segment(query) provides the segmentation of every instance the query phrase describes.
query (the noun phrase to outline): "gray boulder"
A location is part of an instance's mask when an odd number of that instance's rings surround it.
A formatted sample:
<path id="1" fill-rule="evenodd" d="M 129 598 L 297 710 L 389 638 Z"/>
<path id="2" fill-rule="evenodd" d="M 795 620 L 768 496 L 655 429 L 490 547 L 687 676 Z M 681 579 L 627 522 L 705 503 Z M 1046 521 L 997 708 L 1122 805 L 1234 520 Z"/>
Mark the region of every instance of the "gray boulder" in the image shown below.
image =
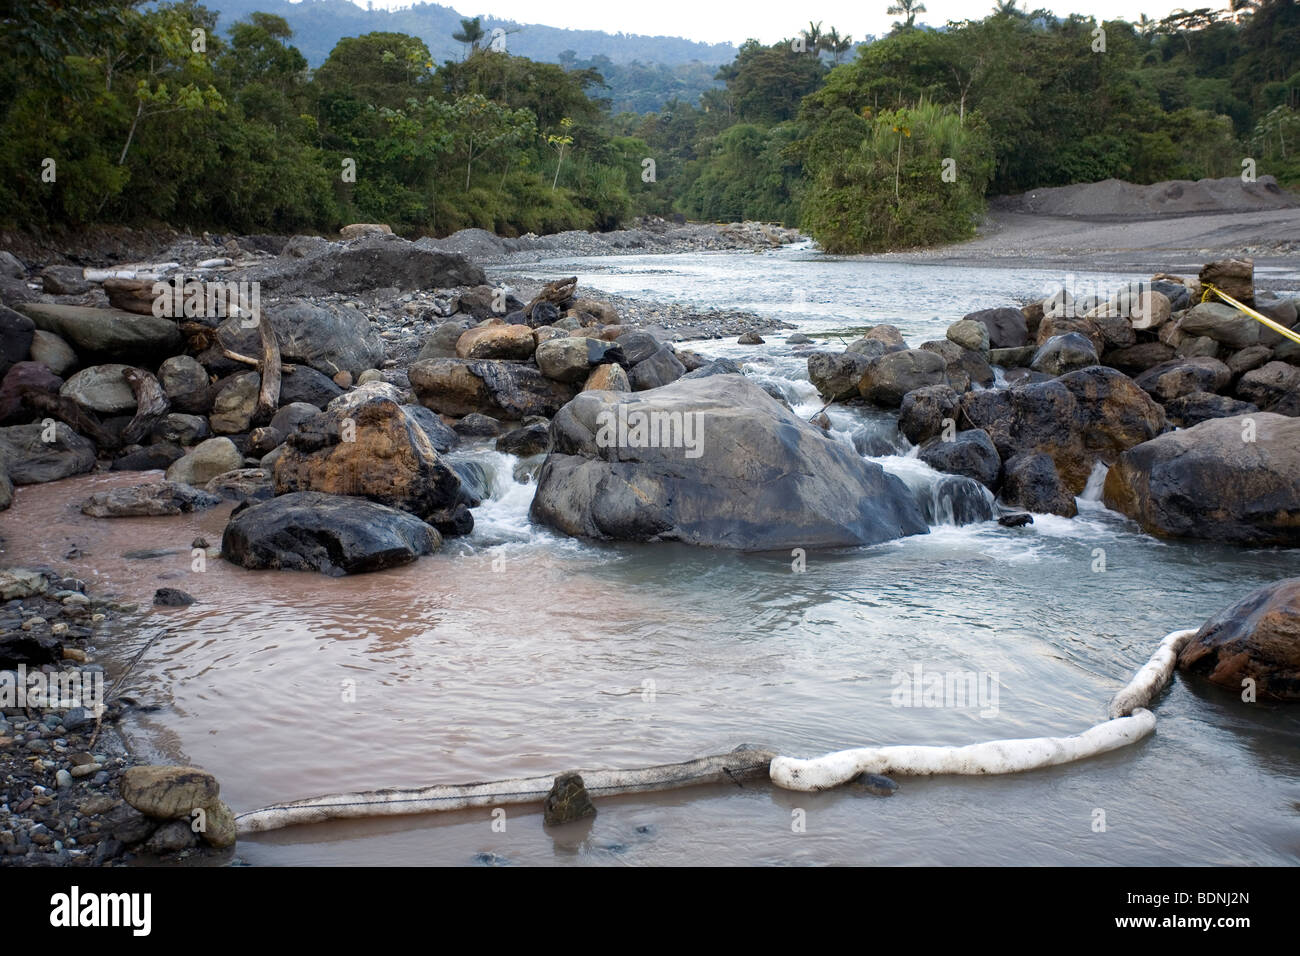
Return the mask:
<path id="1" fill-rule="evenodd" d="M 32 319 L 36 328 L 51 332 L 63 339 L 84 359 L 125 361 L 146 364 L 151 357 L 160 358 L 178 353 L 183 345 L 177 322 L 171 319 L 133 313 L 120 310 L 46 303 L 21 303 L 17 308 Z"/>
<path id="2" fill-rule="evenodd" d="M 562 409 L 551 424 L 551 450 L 541 471 L 531 513 L 535 521 L 584 538 L 647 541 L 675 540 L 697 545 L 747 550 L 832 547 L 866 545 L 928 530 L 907 486 L 788 411 L 744 376 L 721 375 L 702 379 L 686 379 L 646 393 L 584 392 Z"/>
<path id="3" fill-rule="evenodd" d="M 161 481 L 95 493 L 81 504 L 82 513 L 94 517 L 172 516 L 213 507 L 221 503 L 219 497 L 186 484 L 169 481 Z"/>
<path id="4" fill-rule="evenodd" d="M 0 470 L 6 473 L 14 484 L 21 485 L 42 483 L 57 480 L 90 471 L 95 465 L 95 447 L 89 440 L 79 435 L 60 421 L 50 426 L 52 441 L 47 442 L 47 425 L 38 423 L 0 428 Z"/>
<path id="5" fill-rule="evenodd" d="M 1069 332 L 1064 334 L 1050 337 L 1039 348 L 1030 363 L 1030 369 L 1050 375 L 1058 376 L 1097 364 L 1099 360 L 1096 349 L 1090 339 L 1078 332 Z"/>
<path id="6" fill-rule="evenodd" d="M 875 404 L 887 407 L 899 407 L 907 393 L 922 387 L 947 383 L 946 364 L 943 357 L 933 352 L 919 349 L 906 349 L 889 353 L 872 361 L 859 384 L 859 392 L 862 397 Z"/>
<path id="7" fill-rule="evenodd" d="M 123 374 L 131 367 L 119 364 L 109 364 L 89 367 L 77 373 L 67 380 L 60 389 L 60 394 L 101 415 L 114 415 L 134 412 L 137 407 L 137 399 Z"/>

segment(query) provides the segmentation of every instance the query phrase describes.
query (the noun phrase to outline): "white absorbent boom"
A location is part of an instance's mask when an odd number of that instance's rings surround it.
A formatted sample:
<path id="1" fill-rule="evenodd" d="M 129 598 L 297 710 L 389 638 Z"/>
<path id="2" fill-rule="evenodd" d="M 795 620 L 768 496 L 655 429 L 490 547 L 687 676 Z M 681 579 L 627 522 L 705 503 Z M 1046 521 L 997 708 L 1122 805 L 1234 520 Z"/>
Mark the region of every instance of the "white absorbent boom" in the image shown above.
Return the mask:
<path id="1" fill-rule="evenodd" d="M 776 786 L 797 791 L 820 791 L 842 785 L 863 773 L 903 775 L 962 775 L 1015 773 L 1073 762 L 1124 747 L 1154 732 L 1156 721 L 1148 707 L 1170 679 L 1178 653 L 1197 631 L 1191 628 L 1167 634 L 1148 661 L 1109 703 L 1107 720 L 1077 735 L 988 741 L 962 746 L 891 746 L 850 749 L 807 760 L 781 756 L 765 750 L 743 746 L 730 753 L 641 769 L 578 771 L 588 792 L 594 796 L 640 793 L 768 777 Z M 246 834 L 329 820 L 415 814 L 480 807 L 543 802 L 553 785 L 553 774 L 492 782 L 341 793 L 278 804 L 237 815 L 237 832 Z"/>

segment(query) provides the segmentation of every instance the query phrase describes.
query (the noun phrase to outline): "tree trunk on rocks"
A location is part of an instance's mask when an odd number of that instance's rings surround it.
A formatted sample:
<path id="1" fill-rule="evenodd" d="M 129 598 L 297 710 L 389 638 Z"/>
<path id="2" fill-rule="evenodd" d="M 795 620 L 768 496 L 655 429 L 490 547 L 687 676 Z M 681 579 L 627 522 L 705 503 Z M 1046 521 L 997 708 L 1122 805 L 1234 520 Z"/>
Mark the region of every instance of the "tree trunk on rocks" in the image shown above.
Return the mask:
<path id="1" fill-rule="evenodd" d="M 135 444 L 149 434 L 155 426 L 170 410 L 170 403 L 159 382 L 154 375 L 142 369 L 129 368 L 122 373 L 137 398 L 137 410 L 131 421 L 121 434 L 120 442 L 124 445 Z"/>
<path id="2" fill-rule="evenodd" d="M 262 356 L 259 368 L 261 380 L 256 409 L 253 418 L 254 423 L 263 424 L 268 421 L 278 409 L 281 383 L 281 356 L 279 346 L 269 316 L 263 312 L 258 320 L 262 346 Z"/>

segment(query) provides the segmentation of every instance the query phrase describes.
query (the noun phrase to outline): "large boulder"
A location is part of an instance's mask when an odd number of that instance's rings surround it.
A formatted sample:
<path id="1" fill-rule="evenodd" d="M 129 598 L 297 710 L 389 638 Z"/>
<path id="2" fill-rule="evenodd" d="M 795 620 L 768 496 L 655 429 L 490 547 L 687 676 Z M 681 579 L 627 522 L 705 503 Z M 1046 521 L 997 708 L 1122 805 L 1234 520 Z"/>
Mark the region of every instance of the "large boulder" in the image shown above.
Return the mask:
<path id="1" fill-rule="evenodd" d="M 413 562 L 421 555 L 431 554 L 441 546 L 439 531 L 413 515 L 361 498 L 331 495 L 314 492 L 295 492 L 235 511 L 222 536 L 222 557 L 245 568 L 317 571 L 333 576 L 376 571 Z"/>
<path id="2" fill-rule="evenodd" d="M 1232 375 L 1227 365 L 1215 358 L 1205 357 L 1176 358 L 1147 370 L 1136 378 L 1136 384 L 1159 401 L 1166 402 L 1196 392 L 1218 392 L 1228 384 Z"/>
<path id="3" fill-rule="evenodd" d="M 160 358 L 178 353 L 183 344 L 177 323 L 174 319 L 132 313 L 120 310 L 45 303 L 23 303 L 17 308 L 34 321 L 35 327 L 58 335 L 86 359 L 147 363 L 150 358 Z"/>
<path id="4" fill-rule="evenodd" d="M 1015 348 L 1025 346 L 1029 340 L 1025 313 L 1020 309 L 1009 307 L 1003 307 L 976 311 L 965 316 L 963 321 L 973 321 L 984 325 L 988 333 L 989 348 Z"/>
<path id="5" fill-rule="evenodd" d="M 409 369 L 410 382 L 421 404 L 441 414 L 459 418 L 475 412 L 506 420 L 518 420 L 535 415 L 551 417 L 576 394 L 576 386 L 547 379 L 537 368 L 519 363 L 483 360 L 445 359 L 430 359 L 415 362 Z"/>
<path id="6" fill-rule="evenodd" d="M 1300 419 L 1265 413 L 1209 420 L 1188 429 L 1168 433 L 1125 451 L 1110 470 L 1104 486 L 1105 505 L 1137 521 L 1148 533 L 1165 536 L 1208 539 L 1257 546 L 1300 546 Z"/>
<path id="7" fill-rule="evenodd" d="M 385 355 L 383 341 L 376 326 L 359 310 L 340 303 L 321 304 L 299 299 L 288 299 L 263 308 L 275 332 L 284 363 L 304 364 L 331 378 L 344 370 L 355 378 L 363 371 L 381 366 Z M 216 332 L 220 346 L 235 352 L 254 357 L 260 355 L 260 335 L 257 326 L 247 327 L 237 315 L 223 321 Z M 288 382 L 292 375 L 285 375 L 283 381 Z"/>
<path id="8" fill-rule="evenodd" d="M 90 471 L 95 465 L 95 448 L 92 442 L 78 434 L 61 422 L 39 423 L 0 428 L 0 471 L 6 472 L 13 483 L 19 485 L 42 483 L 57 480 Z"/>
<path id="9" fill-rule="evenodd" d="M 720 375 L 679 381 L 649 393 L 584 392 L 560 411 L 551 424 L 551 450 L 541 470 L 531 513 L 535 520 L 571 535 L 589 538 L 646 541 L 674 540 L 704 546 L 756 550 L 866 545 L 928 530 L 915 502 L 904 484 L 790 412 L 743 375 Z"/>
<path id="10" fill-rule="evenodd" d="M 300 257 L 285 255 L 232 277 L 261 283 L 263 289 L 281 295 L 321 296 L 331 293 L 357 293 L 379 288 L 398 288 L 402 291 L 480 285 L 486 282 L 483 270 L 460 255 L 429 249 L 393 236 L 374 236 L 343 244 L 319 244 Z"/>
<path id="11" fill-rule="evenodd" d="M 274 482 L 276 494 L 306 491 L 358 496 L 411 513 L 436 524 L 449 520 L 457 504 L 460 483 L 453 470 L 442 460 L 418 421 L 397 403 L 386 398 L 373 398 L 359 402 L 339 404 L 304 422 L 286 440 L 284 450 L 274 465 Z"/>
<path id="12" fill-rule="evenodd" d="M 1300 578 L 1293 577 L 1264 586 L 1208 620 L 1178 654 L 1177 665 L 1182 671 L 1203 676 L 1241 696 L 1249 688 L 1254 690 L 1251 700 L 1264 698 L 1285 701 L 1300 701 Z"/>
<path id="13" fill-rule="evenodd" d="M 1146 342 L 1106 352 L 1103 356 L 1104 363 L 1130 376 L 1136 376 L 1149 369 L 1176 357 L 1174 348 L 1164 343 L 1158 342 Z"/>
<path id="14" fill-rule="evenodd" d="M 871 362 L 871 358 L 858 352 L 846 351 L 842 353 L 816 352 L 807 355 L 807 371 L 810 380 L 825 401 L 838 401 L 859 397 L 858 385 Z M 885 351 L 882 345 L 881 354 Z"/>
<path id="15" fill-rule="evenodd" d="M 946 363 L 943 357 L 933 352 L 920 349 L 907 349 L 886 354 L 871 362 L 859 383 L 859 395 L 874 404 L 889 407 L 899 407 L 906 393 L 926 386 L 947 384 Z"/>

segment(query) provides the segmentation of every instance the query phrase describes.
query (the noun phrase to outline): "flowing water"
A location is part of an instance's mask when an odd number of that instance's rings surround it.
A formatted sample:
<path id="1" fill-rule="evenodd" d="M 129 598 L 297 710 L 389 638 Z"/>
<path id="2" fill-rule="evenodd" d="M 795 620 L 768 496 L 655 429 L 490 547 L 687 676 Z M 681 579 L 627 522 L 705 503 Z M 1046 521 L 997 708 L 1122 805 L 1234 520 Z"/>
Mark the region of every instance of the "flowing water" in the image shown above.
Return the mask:
<path id="1" fill-rule="evenodd" d="M 190 544 L 200 534 L 217 545 L 230 506 L 188 517 L 108 520 L 81 517 L 76 504 L 93 490 L 140 481 L 140 475 L 91 476 L 18 489 L 14 507 L 0 516 L 5 564 L 49 562 L 146 608 L 156 587 L 183 587 L 202 602 L 189 608 L 149 610 L 128 637 L 99 651 L 109 673 L 118 673 L 148 635 L 168 627 L 128 677 L 128 696 L 159 708 L 130 717 L 133 740 L 151 759 L 190 762 L 214 772 L 237 812 L 280 800 L 346 790 L 490 780 L 584 767 L 650 766 L 757 744 L 802 757 L 865 744 L 941 744 L 1078 732 L 1103 719 L 1106 702 L 1170 630 L 1196 624 L 1260 584 L 1300 573 L 1300 552 L 1155 541 L 1098 503 L 1098 472 L 1073 520 L 1041 515 L 1026 529 L 954 522 L 941 477 L 908 454 L 888 415 L 832 408 L 833 433 L 844 442 L 861 427 L 897 443 L 899 454 L 873 459 L 904 479 L 933 514 L 932 533 L 864 549 L 806 554 L 743 555 L 670 545 L 593 545 L 559 537 L 528 522 L 533 486 L 515 481 L 516 460 L 480 445 L 453 454 L 476 461 L 493 487 L 472 535 L 409 567 L 350 578 L 239 570 L 214 557 L 194 571 Z M 843 790 L 813 796 L 748 783 L 602 800 L 594 823 L 544 831 L 537 808 L 507 808 L 504 824 L 488 810 L 299 827 L 241 840 L 238 856 L 251 864 L 668 864 L 709 863 L 1050 864 L 1276 864 L 1300 861 L 1300 719 L 1294 709 L 1254 703 L 1178 676 L 1157 707 L 1158 732 L 1138 745 L 1073 765 L 1004 778 L 900 778 L 901 790 L 888 800 Z M 890 320 L 916 345 L 968 311 L 1031 296 L 1062 275 L 834 260 L 796 249 L 773 253 L 570 260 L 528 267 L 538 278 L 577 273 L 583 284 L 613 293 L 781 316 L 809 333 L 839 333 Z M 776 383 L 801 414 L 821 406 L 806 378 L 804 352 L 773 332 L 764 346 L 698 343 L 701 353 L 744 359 L 758 379 Z M 919 674 L 969 674 L 970 698 L 907 700 Z M 1131 276 L 1079 277 L 1112 288 Z"/>

